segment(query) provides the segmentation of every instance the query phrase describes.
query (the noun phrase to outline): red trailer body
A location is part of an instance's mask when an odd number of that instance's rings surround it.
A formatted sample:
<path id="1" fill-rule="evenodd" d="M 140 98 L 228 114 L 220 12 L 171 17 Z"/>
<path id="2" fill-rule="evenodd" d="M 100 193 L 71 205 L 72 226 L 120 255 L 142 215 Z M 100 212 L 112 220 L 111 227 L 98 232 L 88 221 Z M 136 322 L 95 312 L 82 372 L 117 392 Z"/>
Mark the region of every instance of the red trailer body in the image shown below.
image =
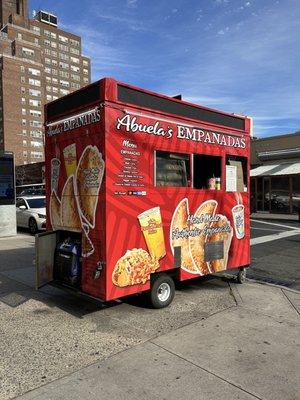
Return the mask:
<path id="1" fill-rule="evenodd" d="M 47 232 L 37 237 L 37 256 L 39 285 L 52 281 L 55 267 L 55 247 L 59 241 L 73 235 L 81 242 L 81 271 L 79 287 L 81 292 L 105 301 L 148 290 L 151 285 L 151 277 L 164 272 L 181 281 L 220 271 L 248 266 L 250 261 L 249 186 L 250 132 L 251 119 L 213 110 L 121 83 L 107 77 L 45 106 L 46 119 L 45 150 L 47 214 Z M 52 238 L 46 245 L 47 234 Z"/>

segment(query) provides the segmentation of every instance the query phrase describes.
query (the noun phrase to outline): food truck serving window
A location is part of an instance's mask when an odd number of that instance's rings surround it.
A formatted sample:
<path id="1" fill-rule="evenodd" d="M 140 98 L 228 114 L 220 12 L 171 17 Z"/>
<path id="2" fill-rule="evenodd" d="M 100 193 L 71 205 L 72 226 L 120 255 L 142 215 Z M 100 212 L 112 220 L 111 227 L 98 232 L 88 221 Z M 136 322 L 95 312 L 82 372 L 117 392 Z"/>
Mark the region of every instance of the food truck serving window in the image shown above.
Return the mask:
<path id="1" fill-rule="evenodd" d="M 165 151 L 156 151 L 155 156 L 155 186 L 185 187 L 190 186 L 190 156 L 187 154 L 164 152 Z"/>
<path id="2" fill-rule="evenodd" d="M 220 190 L 221 186 L 221 173 L 222 157 L 218 156 L 214 156 L 199 154 L 194 154 L 193 159 L 193 187 L 197 189 L 205 189 Z"/>

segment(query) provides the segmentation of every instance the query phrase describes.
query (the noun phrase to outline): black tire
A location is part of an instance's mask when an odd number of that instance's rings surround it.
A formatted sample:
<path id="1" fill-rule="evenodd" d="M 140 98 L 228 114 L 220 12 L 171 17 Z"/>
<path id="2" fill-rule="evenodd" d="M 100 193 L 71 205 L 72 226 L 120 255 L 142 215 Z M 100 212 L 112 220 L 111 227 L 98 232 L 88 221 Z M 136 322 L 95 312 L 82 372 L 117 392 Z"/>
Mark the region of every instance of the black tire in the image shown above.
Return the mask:
<path id="1" fill-rule="evenodd" d="M 246 268 L 240 268 L 240 269 L 237 275 L 237 281 L 239 284 L 243 284 L 246 280 Z"/>
<path id="2" fill-rule="evenodd" d="M 158 309 L 166 307 L 172 302 L 175 294 L 175 285 L 173 279 L 169 275 L 165 274 L 157 274 L 151 278 L 150 301 L 152 307 Z"/>
<path id="3" fill-rule="evenodd" d="M 32 235 L 35 235 L 38 231 L 38 227 L 36 221 L 32 216 L 29 220 L 29 230 Z"/>

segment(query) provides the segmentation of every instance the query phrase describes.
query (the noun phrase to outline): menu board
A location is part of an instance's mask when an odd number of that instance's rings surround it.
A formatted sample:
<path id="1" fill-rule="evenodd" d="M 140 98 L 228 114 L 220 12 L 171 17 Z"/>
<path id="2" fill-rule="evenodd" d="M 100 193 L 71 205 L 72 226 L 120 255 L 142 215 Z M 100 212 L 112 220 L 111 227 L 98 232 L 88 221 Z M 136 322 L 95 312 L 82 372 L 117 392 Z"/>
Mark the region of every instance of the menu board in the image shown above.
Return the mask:
<path id="1" fill-rule="evenodd" d="M 235 166 L 230 165 L 226 165 L 226 191 L 229 192 L 233 192 L 237 191 L 237 167 Z"/>
<path id="2" fill-rule="evenodd" d="M 140 188 L 145 187 L 145 179 L 144 175 L 141 171 L 141 167 L 142 157 L 138 144 L 128 140 L 123 140 L 122 145 L 120 150 L 121 162 L 121 166 L 116 177 L 115 186 Z"/>

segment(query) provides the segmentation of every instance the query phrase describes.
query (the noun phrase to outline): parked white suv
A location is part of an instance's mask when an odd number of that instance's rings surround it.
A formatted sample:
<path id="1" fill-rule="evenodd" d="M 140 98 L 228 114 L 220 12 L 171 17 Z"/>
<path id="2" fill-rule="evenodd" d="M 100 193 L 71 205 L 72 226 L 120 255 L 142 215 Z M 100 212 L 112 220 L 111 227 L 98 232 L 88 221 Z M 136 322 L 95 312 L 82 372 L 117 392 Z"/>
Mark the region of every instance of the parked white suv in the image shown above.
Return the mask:
<path id="1" fill-rule="evenodd" d="M 17 197 L 16 202 L 16 206 L 17 226 L 20 227 L 29 228 L 30 232 L 33 234 L 37 233 L 40 230 L 44 230 L 46 227 L 46 211 L 45 196 L 25 196 L 23 197 Z"/>

